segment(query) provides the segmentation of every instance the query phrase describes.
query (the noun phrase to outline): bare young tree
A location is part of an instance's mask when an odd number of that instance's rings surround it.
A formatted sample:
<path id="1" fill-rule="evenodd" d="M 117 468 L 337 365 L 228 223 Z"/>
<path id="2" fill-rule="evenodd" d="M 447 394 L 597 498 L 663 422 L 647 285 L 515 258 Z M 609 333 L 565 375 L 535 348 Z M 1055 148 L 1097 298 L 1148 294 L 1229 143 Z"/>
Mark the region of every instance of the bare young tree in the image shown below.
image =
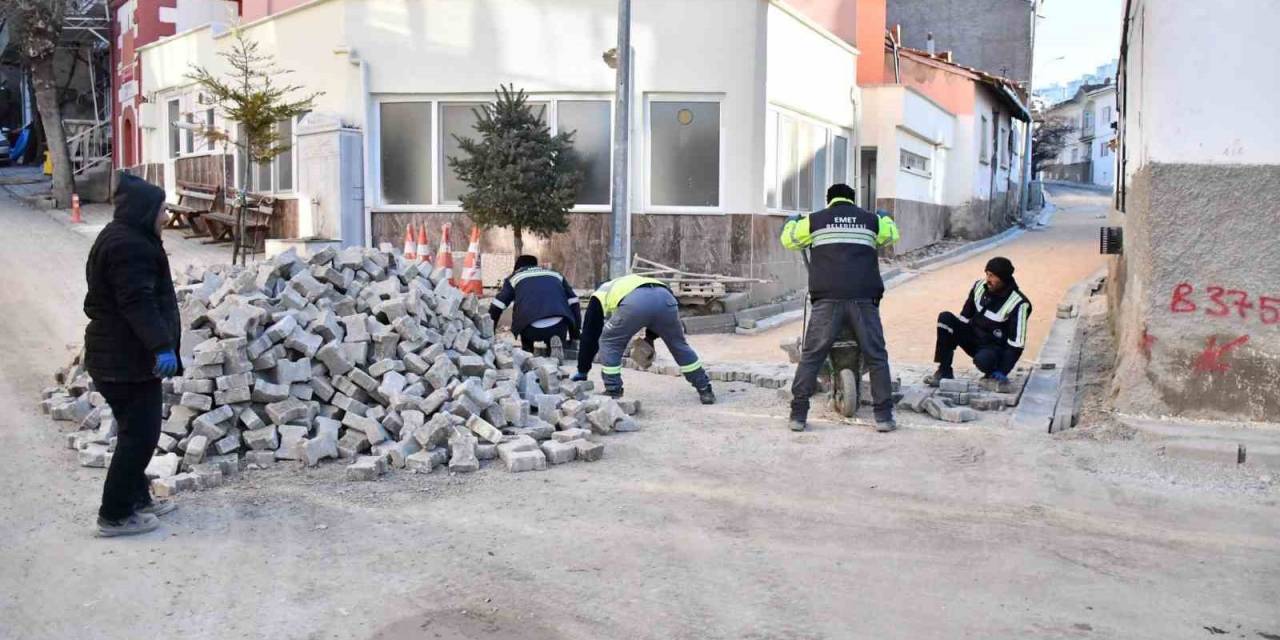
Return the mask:
<path id="1" fill-rule="evenodd" d="M 1052 116 L 1036 120 L 1032 140 L 1033 147 L 1032 154 L 1032 169 L 1033 175 L 1038 174 L 1043 165 L 1051 163 L 1059 154 L 1065 146 L 1067 136 L 1076 131 L 1076 127 L 1071 120 L 1061 116 Z"/>
<path id="2" fill-rule="evenodd" d="M 36 103 L 53 167 L 52 195 L 59 207 L 69 206 L 75 185 L 62 117 L 60 90 L 56 76 L 56 59 L 67 8 L 67 0 L 4 0 L 0 5 L 0 21 L 8 25 L 13 40 L 25 66 L 30 70 Z"/>

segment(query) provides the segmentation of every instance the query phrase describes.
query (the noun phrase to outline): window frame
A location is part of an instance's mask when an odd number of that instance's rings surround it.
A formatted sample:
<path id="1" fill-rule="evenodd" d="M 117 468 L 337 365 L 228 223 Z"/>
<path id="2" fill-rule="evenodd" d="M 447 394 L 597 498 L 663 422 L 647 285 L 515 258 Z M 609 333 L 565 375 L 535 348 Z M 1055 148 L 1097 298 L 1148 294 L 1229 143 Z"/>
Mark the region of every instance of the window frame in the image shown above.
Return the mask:
<path id="1" fill-rule="evenodd" d="M 765 154 L 774 156 L 774 176 L 764 175 L 764 209 L 767 214 L 785 216 L 811 213 L 818 209 L 802 208 L 800 196 L 801 177 L 799 173 L 794 177 L 795 191 L 794 198 L 797 208 L 784 208 L 783 200 L 784 171 L 789 169 L 789 165 L 784 167 L 780 157 L 780 137 L 783 131 L 783 118 L 787 118 L 796 125 L 796 144 L 792 150 L 796 154 L 802 149 L 801 140 L 807 127 L 815 127 L 825 133 L 822 145 L 826 152 L 825 173 L 822 182 L 828 186 L 835 183 L 835 137 L 845 138 L 845 175 L 842 182 L 848 184 L 857 177 L 853 152 L 854 133 L 852 129 L 822 120 L 780 105 L 770 104 L 766 107 Z M 770 207 L 768 193 L 771 179 L 775 187 L 776 204 Z M 776 120 L 773 136 L 769 137 L 769 122 L 771 118 Z M 766 159 L 765 168 L 770 166 Z M 814 178 L 810 176 L 811 183 Z"/>
<path id="2" fill-rule="evenodd" d="M 420 212 L 459 213 L 465 211 L 460 203 L 442 203 L 444 171 L 448 171 L 447 160 L 442 159 L 442 105 L 475 104 L 493 103 L 492 93 L 441 94 L 388 94 L 375 98 L 374 105 L 376 128 L 370 134 L 375 146 L 370 158 L 376 179 L 372 212 Z M 433 163 L 431 202 L 410 204 L 388 204 L 382 191 L 381 106 L 387 103 L 427 103 L 431 105 L 431 156 Z M 560 101 L 585 101 L 606 102 L 609 107 L 609 180 L 612 185 L 613 173 L 613 147 L 616 107 L 613 94 L 590 92 L 527 93 L 529 103 L 547 103 L 547 122 L 552 136 L 559 134 L 558 109 Z M 575 205 L 570 209 L 570 213 L 599 213 L 612 211 L 612 202 L 605 204 Z"/>
<path id="3" fill-rule="evenodd" d="M 175 126 L 182 120 L 181 96 L 166 99 L 166 117 L 168 134 L 167 139 L 167 160 L 175 160 L 182 157 L 183 130 Z M 172 107 L 177 106 L 176 113 Z"/>
<path id="4" fill-rule="evenodd" d="M 989 115 L 984 114 L 980 116 L 980 125 L 979 157 L 978 159 L 981 164 L 990 164 L 990 128 L 990 120 Z"/>
<path id="5" fill-rule="evenodd" d="M 726 154 L 725 105 L 726 95 L 722 93 L 645 93 L 643 97 L 643 114 L 642 131 L 643 141 L 641 157 L 641 188 L 643 193 L 641 213 L 667 214 L 694 213 L 699 214 L 726 214 Z M 652 106 L 653 102 L 684 102 L 713 103 L 717 105 L 719 117 L 719 129 L 717 159 L 717 205 L 713 206 L 656 205 L 652 203 Z"/>
<path id="6" fill-rule="evenodd" d="M 257 189 L 258 175 L 257 163 L 250 162 L 250 180 L 254 188 L 246 189 L 249 193 L 264 195 L 279 199 L 285 199 L 296 198 L 298 194 L 297 182 L 298 178 L 298 156 L 297 152 L 298 126 L 301 120 L 306 114 L 293 118 L 290 140 L 291 187 L 287 190 L 281 190 L 277 188 L 280 176 L 279 170 L 280 156 L 278 155 L 271 162 L 271 172 L 272 190 L 264 191 Z M 239 147 L 235 147 L 233 154 L 233 176 L 232 183 L 238 189 L 244 189 L 240 183 L 242 175 L 242 155 L 246 155 Z M 240 123 L 230 123 L 229 131 L 238 139 Z"/>
<path id="7" fill-rule="evenodd" d="M 922 155 L 911 150 L 899 146 L 899 170 L 909 174 L 929 179 L 933 178 L 932 169 L 933 160 L 931 157 Z M 906 155 L 913 156 L 922 159 L 925 168 L 923 170 L 903 165 L 903 161 Z"/>

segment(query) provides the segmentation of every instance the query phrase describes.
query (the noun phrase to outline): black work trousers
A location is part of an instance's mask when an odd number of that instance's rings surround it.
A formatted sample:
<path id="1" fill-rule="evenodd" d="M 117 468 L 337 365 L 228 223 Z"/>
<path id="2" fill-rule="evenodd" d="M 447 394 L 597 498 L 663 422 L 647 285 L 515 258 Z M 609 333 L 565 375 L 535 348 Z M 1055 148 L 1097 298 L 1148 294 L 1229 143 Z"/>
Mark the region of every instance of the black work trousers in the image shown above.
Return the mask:
<path id="1" fill-rule="evenodd" d="M 99 516 L 109 520 L 120 520 L 128 517 L 138 508 L 151 504 L 149 484 L 145 471 L 157 447 L 161 430 L 162 387 L 160 379 L 134 383 L 101 382 L 94 385 L 105 398 L 117 423 L 117 441 L 105 481 Z"/>
<path id="2" fill-rule="evenodd" d="M 943 312 L 938 316 L 937 335 L 934 360 L 944 369 L 952 369 L 954 354 L 957 347 L 973 358 L 975 366 L 985 375 L 990 375 L 1001 368 L 1006 356 L 1006 349 L 1001 345 L 981 340 L 970 324 L 964 322 L 957 316 L 950 312 Z"/>
<path id="3" fill-rule="evenodd" d="M 532 353 L 537 342 L 543 342 L 550 352 L 550 341 L 552 337 L 559 337 L 563 342 L 567 342 L 570 332 L 570 323 L 562 318 L 558 324 L 549 327 L 539 328 L 530 325 L 524 329 L 519 336 L 523 350 Z"/>
<path id="4" fill-rule="evenodd" d="M 864 364 L 869 370 L 875 417 L 879 422 L 893 419 L 892 379 L 878 306 L 872 300 L 847 300 L 825 299 L 813 301 L 804 339 L 802 356 L 796 371 L 792 387 L 792 411 L 808 413 L 810 399 L 816 388 L 818 375 L 843 327 L 852 327 L 860 346 Z"/>

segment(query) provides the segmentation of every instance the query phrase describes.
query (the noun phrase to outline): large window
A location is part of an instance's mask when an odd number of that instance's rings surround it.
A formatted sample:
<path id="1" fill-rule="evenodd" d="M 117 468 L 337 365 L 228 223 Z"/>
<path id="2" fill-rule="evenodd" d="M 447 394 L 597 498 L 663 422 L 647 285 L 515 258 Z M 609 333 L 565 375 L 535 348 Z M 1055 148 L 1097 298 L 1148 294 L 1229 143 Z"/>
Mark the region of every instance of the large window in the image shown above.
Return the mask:
<path id="1" fill-rule="evenodd" d="M 833 183 L 849 183 L 849 166 L 848 159 L 849 137 L 846 131 L 795 115 L 770 109 L 766 121 L 766 158 L 765 167 L 766 205 L 771 211 L 796 212 L 819 210 L 826 206 L 825 197 L 827 188 Z"/>
<path id="2" fill-rule="evenodd" d="M 433 102 L 409 102 L 405 103 L 382 103 L 380 111 L 380 164 L 382 183 L 382 199 L 385 204 L 424 204 L 432 202 L 432 122 Z"/>
<path id="3" fill-rule="evenodd" d="M 696 101 L 655 101 L 650 102 L 649 125 L 649 155 L 650 203 L 655 206 L 678 207 L 718 207 L 720 202 L 720 106 L 718 102 Z"/>
<path id="4" fill-rule="evenodd" d="M 577 199 L 578 203 L 588 205 L 609 205 L 611 190 L 611 138 L 612 134 L 611 119 L 611 104 L 606 101 L 573 101 L 559 101 L 557 108 L 556 131 L 561 132 L 572 132 L 574 147 L 579 157 L 579 163 L 583 173 L 583 179 Z"/>
<path id="5" fill-rule="evenodd" d="M 442 103 L 439 108 L 440 118 L 440 154 L 437 160 L 442 174 L 442 185 L 441 202 L 449 204 L 460 203 L 460 196 L 469 190 L 468 186 L 457 178 L 453 170 L 449 167 L 448 157 L 463 157 L 458 138 L 470 138 L 474 140 L 478 137 L 474 127 L 478 120 L 475 112 L 481 108 L 483 103 Z"/>
<path id="6" fill-rule="evenodd" d="M 449 167 L 448 158 L 463 156 L 457 138 L 479 139 L 476 131 L 477 113 L 486 103 L 481 101 L 449 101 L 421 100 L 410 102 L 383 102 L 380 106 L 379 161 L 381 177 L 381 205 L 456 208 L 469 188 Z M 610 101 L 605 100 L 567 99 L 529 102 L 536 115 L 549 125 L 553 135 L 561 131 L 572 131 L 584 178 L 578 197 L 578 206 L 608 206 L 610 201 L 612 113 Z"/>

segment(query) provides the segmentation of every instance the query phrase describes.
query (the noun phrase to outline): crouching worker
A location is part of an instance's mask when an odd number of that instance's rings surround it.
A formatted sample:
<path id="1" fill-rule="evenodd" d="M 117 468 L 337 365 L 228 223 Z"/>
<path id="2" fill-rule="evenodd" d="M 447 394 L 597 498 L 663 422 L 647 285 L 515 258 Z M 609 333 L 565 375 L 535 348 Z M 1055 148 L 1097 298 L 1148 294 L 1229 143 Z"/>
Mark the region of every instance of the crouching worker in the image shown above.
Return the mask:
<path id="1" fill-rule="evenodd" d="M 115 195 L 114 219 L 98 234 L 86 264 L 87 290 L 83 308 L 90 320 L 85 333 L 85 364 L 97 391 L 104 395 L 118 425 L 117 442 L 106 477 L 98 520 L 98 534 L 105 537 L 140 534 L 158 528 L 158 517 L 176 508 L 171 500 L 160 501 L 152 499 L 145 471 L 155 452 L 161 431 L 162 395 L 161 378 L 181 375 L 179 309 L 162 238 L 165 192 L 136 177 L 122 174 Z"/>
<path id="2" fill-rule="evenodd" d="M 623 386 L 621 377 L 623 354 L 632 336 L 643 330 L 650 332 L 665 343 L 685 377 L 696 389 L 702 404 L 713 404 L 715 400 L 709 377 L 695 352 L 687 343 L 678 312 L 678 302 L 668 287 L 658 280 L 632 274 L 604 283 L 592 295 L 583 321 L 576 380 L 585 380 L 598 351 L 601 357 L 604 394 L 614 397 L 623 396 Z"/>
<path id="3" fill-rule="evenodd" d="M 953 364 L 954 352 L 958 346 L 972 357 L 975 365 L 984 375 L 1002 384 L 1008 381 L 1008 375 L 1022 356 L 1026 343 L 1029 317 L 1032 311 L 1031 301 L 1020 290 L 1014 276 L 1014 266 L 1007 258 L 997 257 L 987 262 L 985 279 L 977 281 L 970 291 L 959 317 L 950 312 L 942 312 L 938 318 L 935 359 L 939 366 L 936 372 L 925 379 L 926 384 L 937 386 L 941 380 L 954 378 Z"/>
<path id="4" fill-rule="evenodd" d="M 503 283 L 500 291 L 491 303 L 489 313 L 496 325 L 505 308 L 512 308 L 511 332 L 519 337 L 523 350 L 533 352 L 536 341 L 545 343 L 550 356 L 563 360 L 563 344 L 579 336 L 581 315 L 578 297 L 562 274 L 539 266 L 537 258 L 531 255 L 521 255 L 516 259 L 514 271 Z"/>

